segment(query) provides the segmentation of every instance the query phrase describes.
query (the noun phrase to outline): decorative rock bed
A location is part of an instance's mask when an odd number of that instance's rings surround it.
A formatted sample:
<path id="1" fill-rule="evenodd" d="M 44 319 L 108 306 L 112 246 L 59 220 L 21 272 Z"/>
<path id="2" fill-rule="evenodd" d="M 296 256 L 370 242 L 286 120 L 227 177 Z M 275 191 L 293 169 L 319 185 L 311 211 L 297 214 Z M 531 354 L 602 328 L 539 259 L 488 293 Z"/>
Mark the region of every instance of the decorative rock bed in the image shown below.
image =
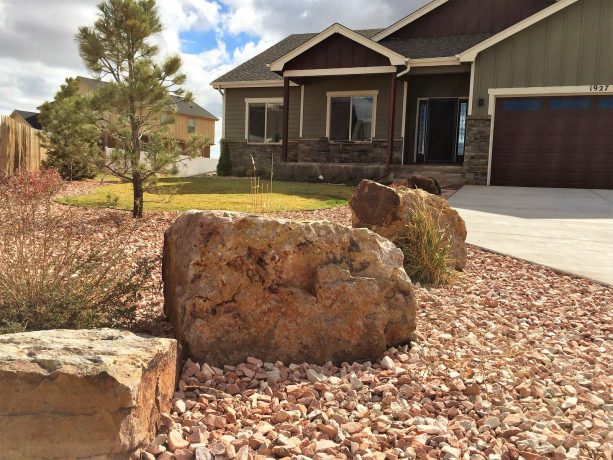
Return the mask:
<path id="1" fill-rule="evenodd" d="M 160 414 L 169 410 L 176 381 L 177 347 L 175 340 L 146 337 L 110 329 L 77 331 L 57 330 L 5 335 L 0 337 L 0 459 L 127 459 L 134 450 L 149 443 L 159 424 Z"/>
<path id="2" fill-rule="evenodd" d="M 180 216 L 165 234 L 163 272 L 166 313 L 174 326 L 176 336 L 187 348 L 192 358 L 220 366 L 238 364 L 253 356 L 269 361 L 323 363 L 327 361 L 339 362 L 380 357 L 389 346 L 409 342 L 415 330 L 416 304 L 412 284 L 402 266 L 403 254 L 389 241 L 366 229 L 353 229 L 328 222 L 297 222 L 226 212 L 191 212 Z"/>

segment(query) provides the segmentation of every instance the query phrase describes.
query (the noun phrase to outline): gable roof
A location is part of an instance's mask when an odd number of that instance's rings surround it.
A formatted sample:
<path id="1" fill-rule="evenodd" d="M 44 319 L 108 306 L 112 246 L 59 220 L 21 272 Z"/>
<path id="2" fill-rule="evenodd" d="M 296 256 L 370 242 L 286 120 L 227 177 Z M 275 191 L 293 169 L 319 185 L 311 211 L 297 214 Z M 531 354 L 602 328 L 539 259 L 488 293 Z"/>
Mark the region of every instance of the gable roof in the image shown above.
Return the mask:
<path id="1" fill-rule="evenodd" d="M 221 83 L 234 82 L 258 82 L 263 85 L 265 81 L 273 84 L 282 82 L 282 77 L 271 71 L 268 65 L 305 43 L 319 34 L 313 33 L 306 33 L 304 34 L 295 34 L 287 37 L 258 55 L 242 64 L 225 74 L 219 77 L 212 82 L 213 87 Z M 368 30 L 356 30 L 355 32 L 367 38 L 371 37 L 383 29 L 370 29 Z"/>
<path id="2" fill-rule="evenodd" d="M 15 110 L 12 112 L 21 116 L 25 120 L 28 125 L 37 130 L 42 130 L 43 128 L 38 118 L 39 114 L 38 112 L 34 112 L 19 110 Z"/>
<path id="3" fill-rule="evenodd" d="M 194 102 L 187 102 L 180 98 L 173 95 L 177 113 L 184 115 L 205 118 L 217 121 L 219 119 L 202 107 Z M 101 85 L 105 83 L 104 81 L 85 77 L 79 76 L 76 78 L 82 81 L 94 91 Z"/>
<path id="4" fill-rule="evenodd" d="M 384 29 L 374 36 L 372 38 L 373 41 L 380 41 L 402 28 L 422 17 L 429 13 L 440 6 L 448 2 L 450 0 L 433 0 L 428 3 L 385 29 Z"/>
<path id="5" fill-rule="evenodd" d="M 274 72 L 279 72 L 283 70 L 284 65 L 301 54 L 335 34 L 339 34 L 344 36 L 377 53 L 389 58 L 391 65 L 397 66 L 404 65 L 406 61 L 405 57 L 386 47 L 377 43 L 350 29 L 338 23 L 336 23 L 325 30 L 306 41 L 270 64 L 270 70 Z"/>
<path id="6" fill-rule="evenodd" d="M 461 62 L 471 62 L 475 60 L 477 55 L 482 51 L 500 42 L 521 31 L 526 29 L 569 6 L 580 0 L 556 0 L 556 3 L 530 16 L 508 28 L 496 34 L 484 41 L 459 54 L 459 58 Z"/>

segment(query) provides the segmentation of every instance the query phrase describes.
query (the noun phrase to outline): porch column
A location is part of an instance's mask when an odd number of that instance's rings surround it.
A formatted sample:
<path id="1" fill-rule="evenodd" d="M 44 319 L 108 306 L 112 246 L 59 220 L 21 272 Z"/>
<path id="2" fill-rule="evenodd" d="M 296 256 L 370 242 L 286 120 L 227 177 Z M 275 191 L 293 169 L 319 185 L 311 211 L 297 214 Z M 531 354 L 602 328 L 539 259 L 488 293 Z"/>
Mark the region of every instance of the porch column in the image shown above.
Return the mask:
<path id="1" fill-rule="evenodd" d="M 390 100 L 389 105 L 388 128 L 388 146 L 386 164 L 389 165 L 393 162 L 394 141 L 394 127 L 395 121 L 396 99 L 396 88 L 397 78 L 394 72 L 390 77 Z"/>
<path id="2" fill-rule="evenodd" d="M 284 79 L 283 96 L 283 108 L 282 145 L 282 161 L 287 163 L 288 157 L 289 126 L 289 116 L 290 82 L 289 78 L 285 77 Z"/>

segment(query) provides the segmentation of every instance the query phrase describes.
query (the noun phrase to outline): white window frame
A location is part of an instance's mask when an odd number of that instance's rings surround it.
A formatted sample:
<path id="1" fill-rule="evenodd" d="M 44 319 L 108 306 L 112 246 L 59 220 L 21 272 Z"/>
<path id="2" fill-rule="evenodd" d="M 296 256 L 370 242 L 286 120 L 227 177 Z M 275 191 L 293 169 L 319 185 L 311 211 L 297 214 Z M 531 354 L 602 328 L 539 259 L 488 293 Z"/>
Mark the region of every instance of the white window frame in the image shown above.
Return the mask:
<path id="1" fill-rule="evenodd" d="M 371 143 L 375 139 L 377 116 L 377 108 L 378 90 L 366 90 L 364 91 L 349 91 L 327 92 L 327 104 L 326 127 L 326 138 L 328 138 L 329 142 L 342 142 L 365 143 Z M 352 118 L 353 114 L 350 110 L 349 125 L 349 137 L 348 141 L 334 141 L 330 140 L 331 116 L 331 103 L 332 99 L 337 97 L 373 97 L 372 118 L 371 135 L 369 141 L 351 141 L 352 134 L 351 130 L 352 126 Z"/>
<path id="2" fill-rule="evenodd" d="M 187 121 L 187 133 L 190 134 L 195 134 L 196 132 L 196 120 L 192 118 L 189 118 Z M 193 123 L 193 126 L 190 125 L 190 123 Z M 193 129 L 191 132 L 190 129 L 193 128 Z"/>
<path id="3" fill-rule="evenodd" d="M 283 98 L 245 98 L 245 143 L 252 145 L 281 145 L 283 142 L 266 142 L 267 124 L 268 113 L 267 106 L 269 104 L 283 104 Z M 264 142 L 249 142 L 249 104 L 266 104 L 265 114 L 264 137 Z"/>

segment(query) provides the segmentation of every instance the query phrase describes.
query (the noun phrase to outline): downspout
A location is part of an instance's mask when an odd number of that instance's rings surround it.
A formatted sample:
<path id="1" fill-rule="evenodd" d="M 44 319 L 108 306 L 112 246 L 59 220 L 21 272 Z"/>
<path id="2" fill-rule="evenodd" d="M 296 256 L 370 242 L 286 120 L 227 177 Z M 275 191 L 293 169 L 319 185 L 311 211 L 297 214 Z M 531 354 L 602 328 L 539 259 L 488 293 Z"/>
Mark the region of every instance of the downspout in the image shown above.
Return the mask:
<path id="1" fill-rule="evenodd" d="M 391 142 L 392 145 L 390 149 L 388 145 L 388 153 L 386 158 L 384 175 L 376 180 L 376 182 L 380 182 L 388 177 L 390 173 L 391 168 L 391 164 L 393 156 L 393 131 L 394 127 L 391 125 L 387 131 L 392 133 L 392 137 Z M 409 59 L 407 59 L 406 64 L 407 68 L 400 73 L 393 77 L 397 79 L 407 74 L 410 70 Z M 391 105 L 395 106 L 396 95 L 397 94 L 393 94 L 393 98 L 391 100 Z M 394 89 L 396 89 L 396 85 L 393 85 Z M 394 116 L 395 114 L 395 107 L 394 108 Z M 388 144 L 390 141 L 388 137 Z"/>

